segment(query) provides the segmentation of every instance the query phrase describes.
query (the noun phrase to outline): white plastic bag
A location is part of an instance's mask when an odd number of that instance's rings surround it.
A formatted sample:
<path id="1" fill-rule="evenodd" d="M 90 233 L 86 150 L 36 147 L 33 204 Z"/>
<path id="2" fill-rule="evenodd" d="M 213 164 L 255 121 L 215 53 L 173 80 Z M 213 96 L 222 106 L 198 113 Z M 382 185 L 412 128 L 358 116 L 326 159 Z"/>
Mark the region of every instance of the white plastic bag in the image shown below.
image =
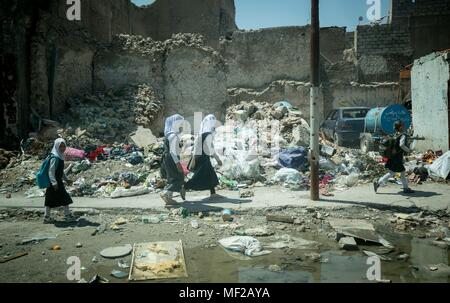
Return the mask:
<path id="1" fill-rule="evenodd" d="M 137 196 L 147 194 L 151 191 L 149 189 L 143 186 L 138 186 L 140 187 L 132 187 L 129 189 L 122 188 L 118 188 L 111 193 L 111 198 L 129 197 L 133 196 Z"/>
<path id="2" fill-rule="evenodd" d="M 447 152 L 437 159 L 429 166 L 428 167 L 430 174 L 435 175 L 441 178 L 446 179 L 448 176 L 450 172 L 450 151 Z"/>
<path id="3" fill-rule="evenodd" d="M 226 238 L 219 240 L 219 244 L 225 248 L 232 251 L 241 252 L 248 256 L 258 256 L 265 255 L 271 253 L 271 251 L 265 251 L 263 250 L 260 242 L 256 239 L 252 237 L 246 236 L 235 236 Z"/>
<path id="4" fill-rule="evenodd" d="M 294 169 L 290 168 L 282 168 L 276 173 L 272 179 L 272 181 L 277 182 L 283 182 L 293 184 L 297 184 L 301 182 L 301 177 L 302 179 L 300 172 Z"/>

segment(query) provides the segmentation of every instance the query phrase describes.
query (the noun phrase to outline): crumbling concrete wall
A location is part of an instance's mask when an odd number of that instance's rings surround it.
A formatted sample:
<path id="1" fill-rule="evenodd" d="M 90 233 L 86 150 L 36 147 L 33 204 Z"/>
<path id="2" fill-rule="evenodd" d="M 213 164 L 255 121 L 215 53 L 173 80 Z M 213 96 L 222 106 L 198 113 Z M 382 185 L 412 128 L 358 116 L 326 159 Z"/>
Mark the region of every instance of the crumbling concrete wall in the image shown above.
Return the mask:
<path id="1" fill-rule="evenodd" d="M 91 91 L 93 86 L 92 77 L 93 72 L 92 67 L 93 58 L 97 47 L 96 42 L 77 26 L 63 21 L 54 17 L 49 14 L 42 14 L 37 26 L 36 33 L 32 41 L 31 62 L 31 106 L 34 111 L 42 117 L 54 118 L 65 111 L 67 98 L 84 92 Z"/>
<path id="2" fill-rule="evenodd" d="M 234 0 L 191 0 L 187 1 L 171 0 L 158 0 L 145 9 L 153 18 L 153 27 L 156 28 L 156 35 L 151 37 L 157 40 L 162 40 L 169 39 L 175 33 L 198 33 L 205 37 L 209 46 L 217 47 L 219 42 L 219 37 L 223 36 L 227 33 L 237 29 L 235 22 L 235 9 Z"/>
<path id="3" fill-rule="evenodd" d="M 224 60 L 217 51 L 207 45 L 205 40 L 201 35 L 179 34 L 163 42 L 155 41 L 149 38 L 123 35 L 118 37 L 111 46 L 98 52 L 94 59 L 94 85 L 96 92 L 131 84 L 146 84 L 152 86 L 164 102 L 164 117 L 177 113 L 183 115 L 187 118 L 193 117 L 195 112 L 201 112 L 205 114 L 214 113 L 219 117 L 225 113 L 226 93 L 226 68 Z M 162 120 L 156 124 L 162 127 Z"/>
<path id="4" fill-rule="evenodd" d="M 281 80 L 308 81 L 310 68 L 310 39 L 309 26 L 303 27 L 283 27 L 263 29 L 255 31 L 235 31 L 232 35 L 221 41 L 220 52 L 226 60 L 229 68 L 227 84 L 228 87 L 241 87 L 257 89 L 267 86 L 274 81 Z M 334 62 L 342 58 L 345 47 L 345 28 L 322 28 L 321 32 L 322 52 L 323 56 Z"/>
<path id="5" fill-rule="evenodd" d="M 450 92 L 449 94 L 450 76 L 450 55 L 447 51 L 446 53 L 434 53 L 419 59 L 415 61 L 412 69 L 411 76 L 413 122 L 415 135 L 424 136 L 426 141 L 417 141 L 416 150 L 424 152 L 430 149 L 448 151 L 450 147 L 449 120 Z"/>
<path id="6" fill-rule="evenodd" d="M 342 107 L 362 106 L 373 107 L 384 107 L 396 103 L 399 87 L 398 83 L 382 83 L 370 84 L 351 83 L 345 84 L 339 83 L 341 84 L 332 84 L 330 88 L 332 99 L 333 108 Z"/>
<path id="7" fill-rule="evenodd" d="M 103 48 L 97 52 L 93 62 L 94 90 L 99 91 L 106 90 L 132 84 L 148 84 L 160 91 L 162 90 L 163 78 L 164 51 L 161 43 L 154 41 L 150 38 L 145 38 L 138 36 L 118 35 L 114 40 L 110 47 Z"/>
<path id="8" fill-rule="evenodd" d="M 200 33 L 205 37 L 209 45 L 217 47 L 219 42 L 219 37 L 236 29 L 234 0 L 191 0 L 187 1 L 171 0 L 158 0 L 148 6 L 138 7 L 129 0 L 82 0 L 81 5 L 81 21 L 74 22 L 83 27 L 99 41 L 110 43 L 115 35 L 121 34 L 140 35 L 158 40 L 165 40 L 177 33 Z M 65 20 L 68 6 L 65 1 L 57 1 L 57 16 Z"/>
<path id="9" fill-rule="evenodd" d="M 225 112 L 226 94 L 226 76 L 224 63 L 222 57 L 210 50 L 183 46 L 179 46 L 169 51 L 166 58 L 164 70 L 165 84 L 164 90 L 165 102 L 165 117 L 179 112 L 187 118 L 193 117 L 195 112 L 201 112 L 205 114 L 215 113 L 218 118 L 223 116 Z"/>

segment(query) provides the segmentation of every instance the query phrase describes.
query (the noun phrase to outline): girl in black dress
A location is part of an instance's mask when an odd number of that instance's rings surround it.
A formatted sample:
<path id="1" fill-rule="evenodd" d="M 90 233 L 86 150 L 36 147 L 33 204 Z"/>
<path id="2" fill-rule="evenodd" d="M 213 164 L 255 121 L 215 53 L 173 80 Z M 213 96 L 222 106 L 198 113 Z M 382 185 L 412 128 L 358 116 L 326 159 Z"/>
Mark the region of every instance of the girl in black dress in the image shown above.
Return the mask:
<path id="1" fill-rule="evenodd" d="M 164 150 L 162 158 L 161 171 L 162 177 L 166 179 L 168 184 L 161 194 L 161 198 L 165 201 L 167 207 L 178 204 L 173 199 L 173 192 L 179 192 L 184 201 L 185 200 L 184 179 L 184 175 L 180 160 L 180 142 L 179 137 L 184 119 L 181 115 L 176 114 L 166 119 L 165 126 Z"/>
<path id="2" fill-rule="evenodd" d="M 209 116 L 205 117 L 200 127 L 200 132 L 197 137 L 194 144 L 193 167 L 193 176 L 186 184 L 186 189 L 195 190 L 195 191 L 210 190 L 211 197 L 217 196 L 215 190 L 215 188 L 219 183 L 217 176 L 211 164 L 210 157 L 214 157 L 220 166 L 222 162 L 215 151 L 213 144 L 213 136 L 215 132 L 216 120 L 213 114 Z"/>
<path id="3" fill-rule="evenodd" d="M 66 147 L 65 139 L 59 138 L 55 140 L 53 148 L 50 155 L 49 176 L 51 186 L 46 190 L 45 199 L 45 205 L 44 224 L 52 223 L 54 221 L 51 216 L 51 208 L 63 207 L 65 217 L 65 221 L 70 222 L 77 221 L 70 211 L 69 206 L 73 202 L 66 190 L 63 182 L 63 178 L 67 180 L 64 173 L 64 154 Z"/>

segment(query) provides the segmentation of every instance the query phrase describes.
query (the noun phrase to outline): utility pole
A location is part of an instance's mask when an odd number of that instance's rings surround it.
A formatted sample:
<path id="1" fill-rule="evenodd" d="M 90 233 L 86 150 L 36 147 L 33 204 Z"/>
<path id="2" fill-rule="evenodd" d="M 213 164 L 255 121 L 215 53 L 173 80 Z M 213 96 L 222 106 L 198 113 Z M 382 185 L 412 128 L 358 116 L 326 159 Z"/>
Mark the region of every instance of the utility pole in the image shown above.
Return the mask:
<path id="1" fill-rule="evenodd" d="M 311 66 L 310 75 L 311 88 L 310 93 L 310 117 L 311 125 L 310 148 L 311 149 L 310 156 L 310 167 L 311 189 L 311 200 L 315 201 L 319 201 L 319 115 L 318 106 L 320 79 L 319 73 L 320 55 L 320 35 L 319 12 L 319 0 L 311 0 L 311 53 L 310 62 Z"/>

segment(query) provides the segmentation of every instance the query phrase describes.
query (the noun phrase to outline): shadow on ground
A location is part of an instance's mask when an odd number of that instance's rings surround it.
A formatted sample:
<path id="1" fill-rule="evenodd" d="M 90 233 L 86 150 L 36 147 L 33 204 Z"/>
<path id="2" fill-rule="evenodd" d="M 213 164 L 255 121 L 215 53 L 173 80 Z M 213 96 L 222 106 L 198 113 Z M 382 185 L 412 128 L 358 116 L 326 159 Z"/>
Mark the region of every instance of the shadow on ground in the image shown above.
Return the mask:
<path id="1" fill-rule="evenodd" d="M 55 221 L 54 226 L 58 228 L 77 227 L 97 227 L 101 224 L 100 223 L 92 222 L 83 218 L 82 218 L 75 222 Z"/>

